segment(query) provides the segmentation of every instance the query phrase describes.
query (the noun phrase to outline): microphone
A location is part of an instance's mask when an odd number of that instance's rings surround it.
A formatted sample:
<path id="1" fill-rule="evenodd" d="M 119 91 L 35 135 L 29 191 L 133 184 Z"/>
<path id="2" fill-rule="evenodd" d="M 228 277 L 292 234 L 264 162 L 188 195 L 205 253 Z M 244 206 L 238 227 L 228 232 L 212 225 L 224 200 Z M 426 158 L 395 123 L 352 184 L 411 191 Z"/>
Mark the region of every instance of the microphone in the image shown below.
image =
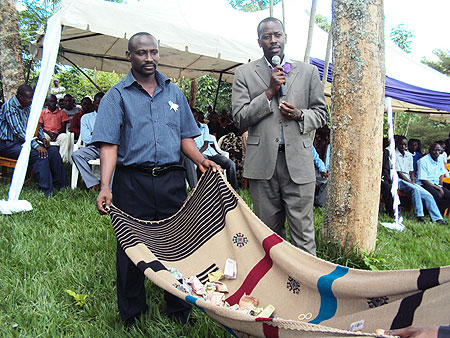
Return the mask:
<path id="1" fill-rule="evenodd" d="M 272 64 L 275 66 L 277 66 L 281 64 L 281 60 L 279 56 L 278 55 L 274 55 L 272 58 Z M 284 84 L 281 84 L 279 94 L 280 92 L 280 97 L 284 97 L 285 96 L 284 89 Z"/>

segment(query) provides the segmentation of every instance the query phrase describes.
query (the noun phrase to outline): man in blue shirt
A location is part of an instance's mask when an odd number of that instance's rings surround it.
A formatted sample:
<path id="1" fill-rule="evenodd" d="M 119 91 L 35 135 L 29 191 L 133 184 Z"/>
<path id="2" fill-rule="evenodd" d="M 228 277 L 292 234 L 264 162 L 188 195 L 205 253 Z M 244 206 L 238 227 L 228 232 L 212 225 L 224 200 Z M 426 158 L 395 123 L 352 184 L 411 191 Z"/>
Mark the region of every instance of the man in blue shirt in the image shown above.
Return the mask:
<path id="1" fill-rule="evenodd" d="M 26 129 L 33 96 L 33 89 L 27 85 L 22 85 L 18 87 L 17 94 L 3 105 L 0 112 L 0 155 L 8 158 L 17 159 L 19 155 L 26 137 Z M 38 183 L 39 188 L 45 195 L 49 195 L 53 193 L 53 185 L 57 190 L 67 186 L 67 179 L 63 163 L 59 153 L 58 149 L 50 144 L 45 138 L 42 128 L 39 126 L 37 138 L 40 142 L 32 139 L 29 161 Z"/>
<path id="2" fill-rule="evenodd" d="M 80 173 L 87 188 L 93 190 L 100 190 L 100 185 L 97 176 L 93 173 L 89 164 L 89 160 L 94 160 L 99 158 L 99 149 L 96 145 L 92 144 L 92 136 L 97 115 L 98 108 L 101 100 L 103 98 L 104 94 L 100 92 L 94 96 L 94 106 L 95 110 L 93 112 L 83 115 L 81 119 L 80 136 L 85 145 L 73 153 L 72 154 L 72 158 Z"/>
<path id="3" fill-rule="evenodd" d="M 442 182 L 445 171 L 444 163 L 442 157 L 441 158 L 442 149 L 439 143 L 433 143 L 429 149 L 429 154 L 421 158 L 418 162 L 418 183 L 426 190 L 432 194 L 442 214 L 444 214 L 445 209 L 450 208 L 450 190 L 449 190 L 442 186 Z"/>
<path id="4" fill-rule="evenodd" d="M 137 33 L 130 38 L 126 55 L 131 64 L 131 69 L 127 76 L 107 92 L 100 105 L 91 142 L 100 145 L 101 176 L 101 186 L 97 201 L 97 208 L 101 214 L 106 214 L 112 200 L 117 207 L 134 217 L 146 220 L 159 220 L 164 219 L 176 213 L 182 205 L 186 197 L 185 180 L 185 172 L 180 170 L 180 153 L 182 152 L 194 162 L 202 172 L 209 168 L 216 170 L 220 167 L 213 162 L 204 158 L 197 148 L 193 138 L 200 134 L 185 97 L 175 84 L 171 83 L 168 78 L 156 70 L 159 59 L 159 51 L 157 41 L 150 33 Z M 116 267 L 118 306 L 122 319 L 131 325 L 147 308 L 143 274 L 126 255 L 118 242 Z M 165 292 L 168 315 L 185 323 L 190 311 L 190 305 Z M 113 195 L 110 189 L 110 182 L 115 168 L 115 172 L 112 187 Z"/>

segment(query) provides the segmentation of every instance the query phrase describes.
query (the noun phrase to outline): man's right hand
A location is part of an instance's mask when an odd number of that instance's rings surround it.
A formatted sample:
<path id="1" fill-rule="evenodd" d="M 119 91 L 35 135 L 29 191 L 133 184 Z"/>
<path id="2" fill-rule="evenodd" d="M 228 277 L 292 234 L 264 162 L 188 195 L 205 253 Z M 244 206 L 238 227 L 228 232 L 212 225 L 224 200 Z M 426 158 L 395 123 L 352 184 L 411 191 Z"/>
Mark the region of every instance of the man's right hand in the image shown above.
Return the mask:
<path id="1" fill-rule="evenodd" d="M 43 146 L 38 146 L 36 149 L 36 150 L 38 153 L 39 158 L 46 158 L 48 157 L 48 153 L 45 147 Z"/>
<path id="2" fill-rule="evenodd" d="M 50 143 L 45 137 L 42 141 L 43 144 L 45 148 L 48 148 L 50 145 Z"/>
<path id="3" fill-rule="evenodd" d="M 111 204 L 112 198 L 112 194 L 109 188 L 110 187 L 104 188 L 102 187 L 97 198 L 96 205 L 99 212 L 99 213 L 103 215 L 108 213 Z"/>
<path id="4" fill-rule="evenodd" d="M 273 70 L 271 74 L 270 82 L 269 86 L 265 92 L 266 96 L 268 100 L 272 100 L 273 96 L 275 96 L 277 92 L 279 92 L 281 85 L 286 83 L 286 79 L 284 71 L 282 67 L 280 66 L 276 66 Z"/>

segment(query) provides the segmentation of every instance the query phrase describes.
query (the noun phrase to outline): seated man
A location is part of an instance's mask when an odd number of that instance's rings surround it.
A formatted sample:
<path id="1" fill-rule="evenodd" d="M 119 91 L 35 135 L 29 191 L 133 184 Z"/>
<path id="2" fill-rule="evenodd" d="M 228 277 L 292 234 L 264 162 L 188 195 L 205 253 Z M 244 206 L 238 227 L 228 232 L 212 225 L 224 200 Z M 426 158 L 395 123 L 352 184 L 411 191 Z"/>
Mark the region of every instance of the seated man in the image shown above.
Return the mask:
<path id="1" fill-rule="evenodd" d="M 224 169 L 226 169 L 227 178 L 233 189 L 238 190 L 238 183 L 236 173 L 236 166 L 234 162 L 224 156 L 221 155 L 209 144 L 214 141 L 209 133 L 208 125 L 198 122 L 200 116 L 197 115 L 204 113 L 199 112 L 194 116 L 202 134 L 194 139 L 199 150 L 203 155 L 206 158 L 213 161 L 219 165 Z"/>
<path id="2" fill-rule="evenodd" d="M 84 97 L 81 102 L 81 104 L 82 110 L 74 115 L 71 122 L 69 131 L 75 134 L 74 135 L 75 140 L 78 140 L 80 134 L 81 120 L 82 116 L 86 114 L 91 113 L 95 110 L 94 105 L 92 101 L 89 97 Z"/>
<path id="3" fill-rule="evenodd" d="M 422 156 L 421 152 L 419 151 L 420 145 L 420 140 L 416 139 L 410 139 L 408 142 L 408 151 L 412 154 L 413 160 L 414 173 L 417 178 L 417 170 L 418 170 L 417 166 L 417 162 Z"/>
<path id="4" fill-rule="evenodd" d="M 84 142 L 86 146 L 79 149 L 72 154 L 72 158 L 80 173 L 87 188 L 93 190 L 100 190 L 100 183 L 97 177 L 92 172 L 89 161 L 99 158 L 99 148 L 91 143 L 91 141 L 98 109 L 100 102 L 104 95 L 102 92 L 95 94 L 93 106 L 95 110 L 90 113 L 84 114 L 81 118 L 80 136 L 82 141 Z"/>
<path id="5" fill-rule="evenodd" d="M 314 206 L 317 206 L 321 207 L 325 206 L 328 174 L 328 170 L 329 162 L 326 160 L 327 163 L 324 163 L 320 158 L 314 146 L 312 146 L 313 158 L 314 163 L 315 167 L 316 177 L 316 186 L 314 202 Z M 326 156 L 327 160 L 329 156 L 329 144 L 328 146 Z"/>
<path id="6" fill-rule="evenodd" d="M 70 94 L 66 94 L 64 97 L 64 110 L 67 114 L 69 118 L 69 124 L 68 122 L 69 128 L 73 117 L 75 114 L 80 112 L 82 110 L 77 106 L 75 104 L 75 100 Z"/>
<path id="7" fill-rule="evenodd" d="M 22 85 L 18 88 L 16 96 L 12 98 L 3 105 L 0 112 L 0 156 L 3 156 L 14 159 L 18 158 L 24 141 L 26 136 L 26 129 L 33 95 L 33 91 L 31 87 L 27 85 Z M 39 128 L 37 137 L 42 144 L 33 139 L 31 142 L 31 148 L 29 162 L 31 166 L 38 183 L 39 188 L 45 195 L 49 195 L 53 193 L 53 185 L 57 190 L 67 186 L 67 181 L 65 169 L 57 148 L 49 145 L 41 128 Z"/>
<path id="8" fill-rule="evenodd" d="M 432 194 L 441 212 L 444 213 L 445 209 L 450 208 L 450 191 L 442 186 L 442 181 L 445 170 L 444 164 L 441 157 L 442 147 L 437 143 L 433 143 L 429 149 L 429 154 L 422 157 L 418 162 L 418 183 L 426 190 Z"/>
<path id="9" fill-rule="evenodd" d="M 56 142 L 58 144 L 61 157 L 64 162 L 69 162 L 69 154 L 70 138 L 68 133 L 66 133 L 66 129 L 67 123 L 69 120 L 66 111 L 57 109 L 57 100 L 55 95 L 51 94 L 47 97 L 46 102 L 47 108 L 42 111 L 39 121 L 39 125 L 44 131 L 45 138 L 50 141 Z"/>
<path id="10" fill-rule="evenodd" d="M 415 178 L 413 166 L 413 159 L 411 154 L 406 150 L 408 146 L 407 139 L 403 136 L 398 136 L 396 143 L 396 169 L 399 177 L 398 188 L 401 191 L 411 196 L 411 200 L 413 207 L 415 217 L 418 222 L 425 222 L 424 218 L 424 214 L 422 200 L 425 205 L 430 215 L 431 221 L 443 224 L 448 224 L 443 219 L 438 207 L 432 195 L 426 190 L 419 185 L 415 184 Z"/>

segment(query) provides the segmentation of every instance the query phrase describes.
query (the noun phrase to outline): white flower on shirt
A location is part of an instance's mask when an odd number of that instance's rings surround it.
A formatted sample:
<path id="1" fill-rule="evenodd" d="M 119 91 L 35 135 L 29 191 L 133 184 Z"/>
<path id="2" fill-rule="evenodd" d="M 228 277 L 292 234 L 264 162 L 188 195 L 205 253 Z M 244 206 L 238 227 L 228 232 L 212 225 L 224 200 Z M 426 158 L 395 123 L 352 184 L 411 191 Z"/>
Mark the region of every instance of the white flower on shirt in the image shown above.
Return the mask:
<path id="1" fill-rule="evenodd" d="M 175 110 L 173 111 L 177 112 L 179 106 L 171 101 L 168 101 L 169 107 L 170 105 L 170 110 Z"/>

